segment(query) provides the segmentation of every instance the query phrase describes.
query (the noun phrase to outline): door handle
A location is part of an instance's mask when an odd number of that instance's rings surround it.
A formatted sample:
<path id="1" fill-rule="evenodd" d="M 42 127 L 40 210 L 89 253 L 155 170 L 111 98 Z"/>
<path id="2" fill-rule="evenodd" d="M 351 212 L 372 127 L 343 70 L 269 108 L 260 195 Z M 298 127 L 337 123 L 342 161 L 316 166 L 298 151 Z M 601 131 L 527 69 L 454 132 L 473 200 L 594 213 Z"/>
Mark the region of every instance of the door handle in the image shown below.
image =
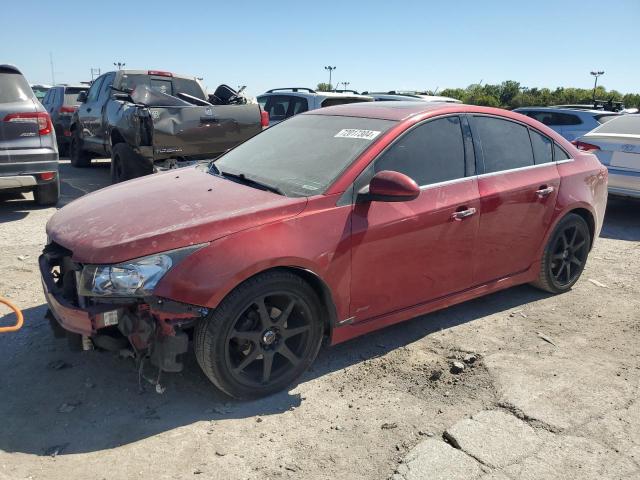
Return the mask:
<path id="1" fill-rule="evenodd" d="M 461 220 L 465 218 L 469 217 L 475 214 L 477 209 L 472 207 L 470 208 L 461 207 L 466 209 L 462 210 L 458 210 L 452 214 L 452 219 L 455 220 Z"/>
<path id="2" fill-rule="evenodd" d="M 542 185 L 535 193 L 539 196 L 537 197 L 543 198 L 548 196 L 554 191 L 554 187 L 552 186 L 546 186 Z"/>

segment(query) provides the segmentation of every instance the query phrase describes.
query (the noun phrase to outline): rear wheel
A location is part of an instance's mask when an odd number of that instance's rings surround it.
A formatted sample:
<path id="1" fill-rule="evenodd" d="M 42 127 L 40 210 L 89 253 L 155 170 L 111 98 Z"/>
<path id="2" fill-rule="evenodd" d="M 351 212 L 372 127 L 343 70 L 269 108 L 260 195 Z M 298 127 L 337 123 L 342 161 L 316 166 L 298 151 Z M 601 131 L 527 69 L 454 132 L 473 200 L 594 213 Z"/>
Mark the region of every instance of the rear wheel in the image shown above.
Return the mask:
<path id="1" fill-rule="evenodd" d="M 153 169 L 143 157 L 139 155 L 128 145 L 124 143 L 118 143 L 112 147 L 111 156 L 111 180 L 112 184 L 117 183 L 153 173 Z"/>
<path id="2" fill-rule="evenodd" d="M 56 180 L 50 183 L 38 186 L 36 188 L 33 193 L 35 201 L 38 205 L 49 206 L 57 204 L 59 197 L 60 186 L 58 177 Z"/>
<path id="3" fill-rule="evenodd" d="M 569 290 L 578 280 L 585 266 L 592 241 L 589 228 L 586 222 L 581 216 L 574 214 L 569 214 L 559 222 L 550 238 L 543 254 L 539 276 L 534 286 L 552 293 L 561 293 Z"/>
<path id="4" fill-rule="evenodd" d="M 197 360 L 207 377 L 221 390 L 235 398 L 257 398 L 282 390 L 301 375 L 314 360 L 319 350 L 323 333 L 320 302 L 312 288 L 301 278 L 288 272 L 274 272 L 260 275 L 244 283 L 226 297 L 210 315 L 197 325 L 194 343 Z"/>
<path id="5" fill-rule="evenodd" d="M 72 166 L 80 168 L 84 168 L 90 166 L 91 162 L 91 158 L 89 154 L 82 147 L 82 140 L 80 137 L 78 129 L 75 129 L 72 134 L 69 147 L 69 154 L 70 162 Z"/>

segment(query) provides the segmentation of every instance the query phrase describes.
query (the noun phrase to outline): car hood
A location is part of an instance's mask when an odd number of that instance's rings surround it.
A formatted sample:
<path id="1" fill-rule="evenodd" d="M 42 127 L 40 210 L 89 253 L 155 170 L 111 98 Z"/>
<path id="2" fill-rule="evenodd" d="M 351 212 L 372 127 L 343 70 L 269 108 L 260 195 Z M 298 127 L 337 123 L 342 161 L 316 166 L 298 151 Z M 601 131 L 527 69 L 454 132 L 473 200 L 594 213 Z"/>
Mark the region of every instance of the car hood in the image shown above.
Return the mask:
<path id="1" fill-rule="evenodd" d="M 203 168 L 185 168 L 137 179 L 96 191 L 72 202 L 57 212 L 47 223 L 48 238 L 73 252 L 73 260 L 82 263 L 115 263 L 177 248 L 208 242 L 245 229 L 291 217 L 300 213 L 306 205 L 306 198 L 290 198 L 210 175 Z"/>

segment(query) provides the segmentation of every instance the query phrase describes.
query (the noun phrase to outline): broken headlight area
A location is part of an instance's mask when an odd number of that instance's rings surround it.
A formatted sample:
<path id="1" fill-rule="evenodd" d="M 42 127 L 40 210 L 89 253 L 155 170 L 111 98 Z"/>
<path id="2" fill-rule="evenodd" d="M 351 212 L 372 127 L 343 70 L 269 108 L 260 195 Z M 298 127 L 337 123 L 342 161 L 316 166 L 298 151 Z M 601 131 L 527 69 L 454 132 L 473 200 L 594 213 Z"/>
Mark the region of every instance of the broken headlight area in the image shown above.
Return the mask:
<path id="1" fill-rule="evenodd" d="M 199 245 L 145 257 L 114 265 L 82 265 L 72 260 L 72 252 L 51 242 L 45 249 L 39 260 L 45 294 L 49 307 L 48 316 L 56 336 L 67 336 L 71 345 L 84 349 L 96 348 L 126 354 L 135 358 L 138 362 L 140 376 L 146 361 L 157 368 L 158 372 L 178 372 L 182 370 L 180 355 L 187 353 L 190 333 L 194 324 L 208 314 L 209 309 L 154 296 L 152 290 L 163 275 L 189 254 L 204 246 Z"/>

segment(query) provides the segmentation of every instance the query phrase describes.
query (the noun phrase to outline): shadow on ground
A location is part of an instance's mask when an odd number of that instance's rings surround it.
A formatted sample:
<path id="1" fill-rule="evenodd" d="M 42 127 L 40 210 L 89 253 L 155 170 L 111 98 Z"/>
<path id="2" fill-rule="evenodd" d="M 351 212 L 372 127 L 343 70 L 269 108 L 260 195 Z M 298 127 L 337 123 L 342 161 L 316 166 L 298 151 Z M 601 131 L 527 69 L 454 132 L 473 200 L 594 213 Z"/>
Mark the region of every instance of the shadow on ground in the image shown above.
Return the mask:
<path id="1" fill-rule="evenodd" d="M 640 200 L 636 199 L 616 197 L 609 196 L 601 237 L 615 239 L 630 241 L 640 241 Z"/>
<path id="2" fill-rule="evenodd" d="M 110 161 L 94 160 L 89 168 L 73 168 L 68 161 L 63 160 L 60 164 L 61 196 L 56 208 L 61 208 L 73 200 L 93 191 L 110 185 Z M 35 204 L 32 193 L 16 194 L 0 194 L 0 223 L 6 223 L 21 220 L 28 216 L 31 212 L 47 209 L 51 207 L 41 207 Z"/>
<path id="3" fill-rule="evenodd" d="M 25 328 L 13 336 L 0 338 L 0 371 L 5 372 L 0 387 L 0 417 L 4 420 L 0 434 L 0 450 L 43 455 L 59 450 L 58 455 L 99 451 L 138 441 L 171 430 L 203 421 L 223 422 L 227 420 L 279 414 L 299 407 L 304 400 L 297 394 L 283 392 L 261 400 L 246 402 L 232 401 L 214 388 L 201 372 L 192 353 L 187 356 L 183 373 L 163 376 L 164 394 L 158 395 L 148 383 L 139 393 L 137 372 L 132 359 L 121 359 L 110 353 L 92 351 L 79 353 L 69 352 L 65 340 L 53 339 L 45 319 L 46 305 L 25 310 Z M 544 293 L 523 285 L 410 321 L 331 348 L 324 348 L 313 366 L 302 378 L 303 383 L 387 353 L 438 331 L 476 320 L 490 314 L 511 309 L 545 297 Z"/>

